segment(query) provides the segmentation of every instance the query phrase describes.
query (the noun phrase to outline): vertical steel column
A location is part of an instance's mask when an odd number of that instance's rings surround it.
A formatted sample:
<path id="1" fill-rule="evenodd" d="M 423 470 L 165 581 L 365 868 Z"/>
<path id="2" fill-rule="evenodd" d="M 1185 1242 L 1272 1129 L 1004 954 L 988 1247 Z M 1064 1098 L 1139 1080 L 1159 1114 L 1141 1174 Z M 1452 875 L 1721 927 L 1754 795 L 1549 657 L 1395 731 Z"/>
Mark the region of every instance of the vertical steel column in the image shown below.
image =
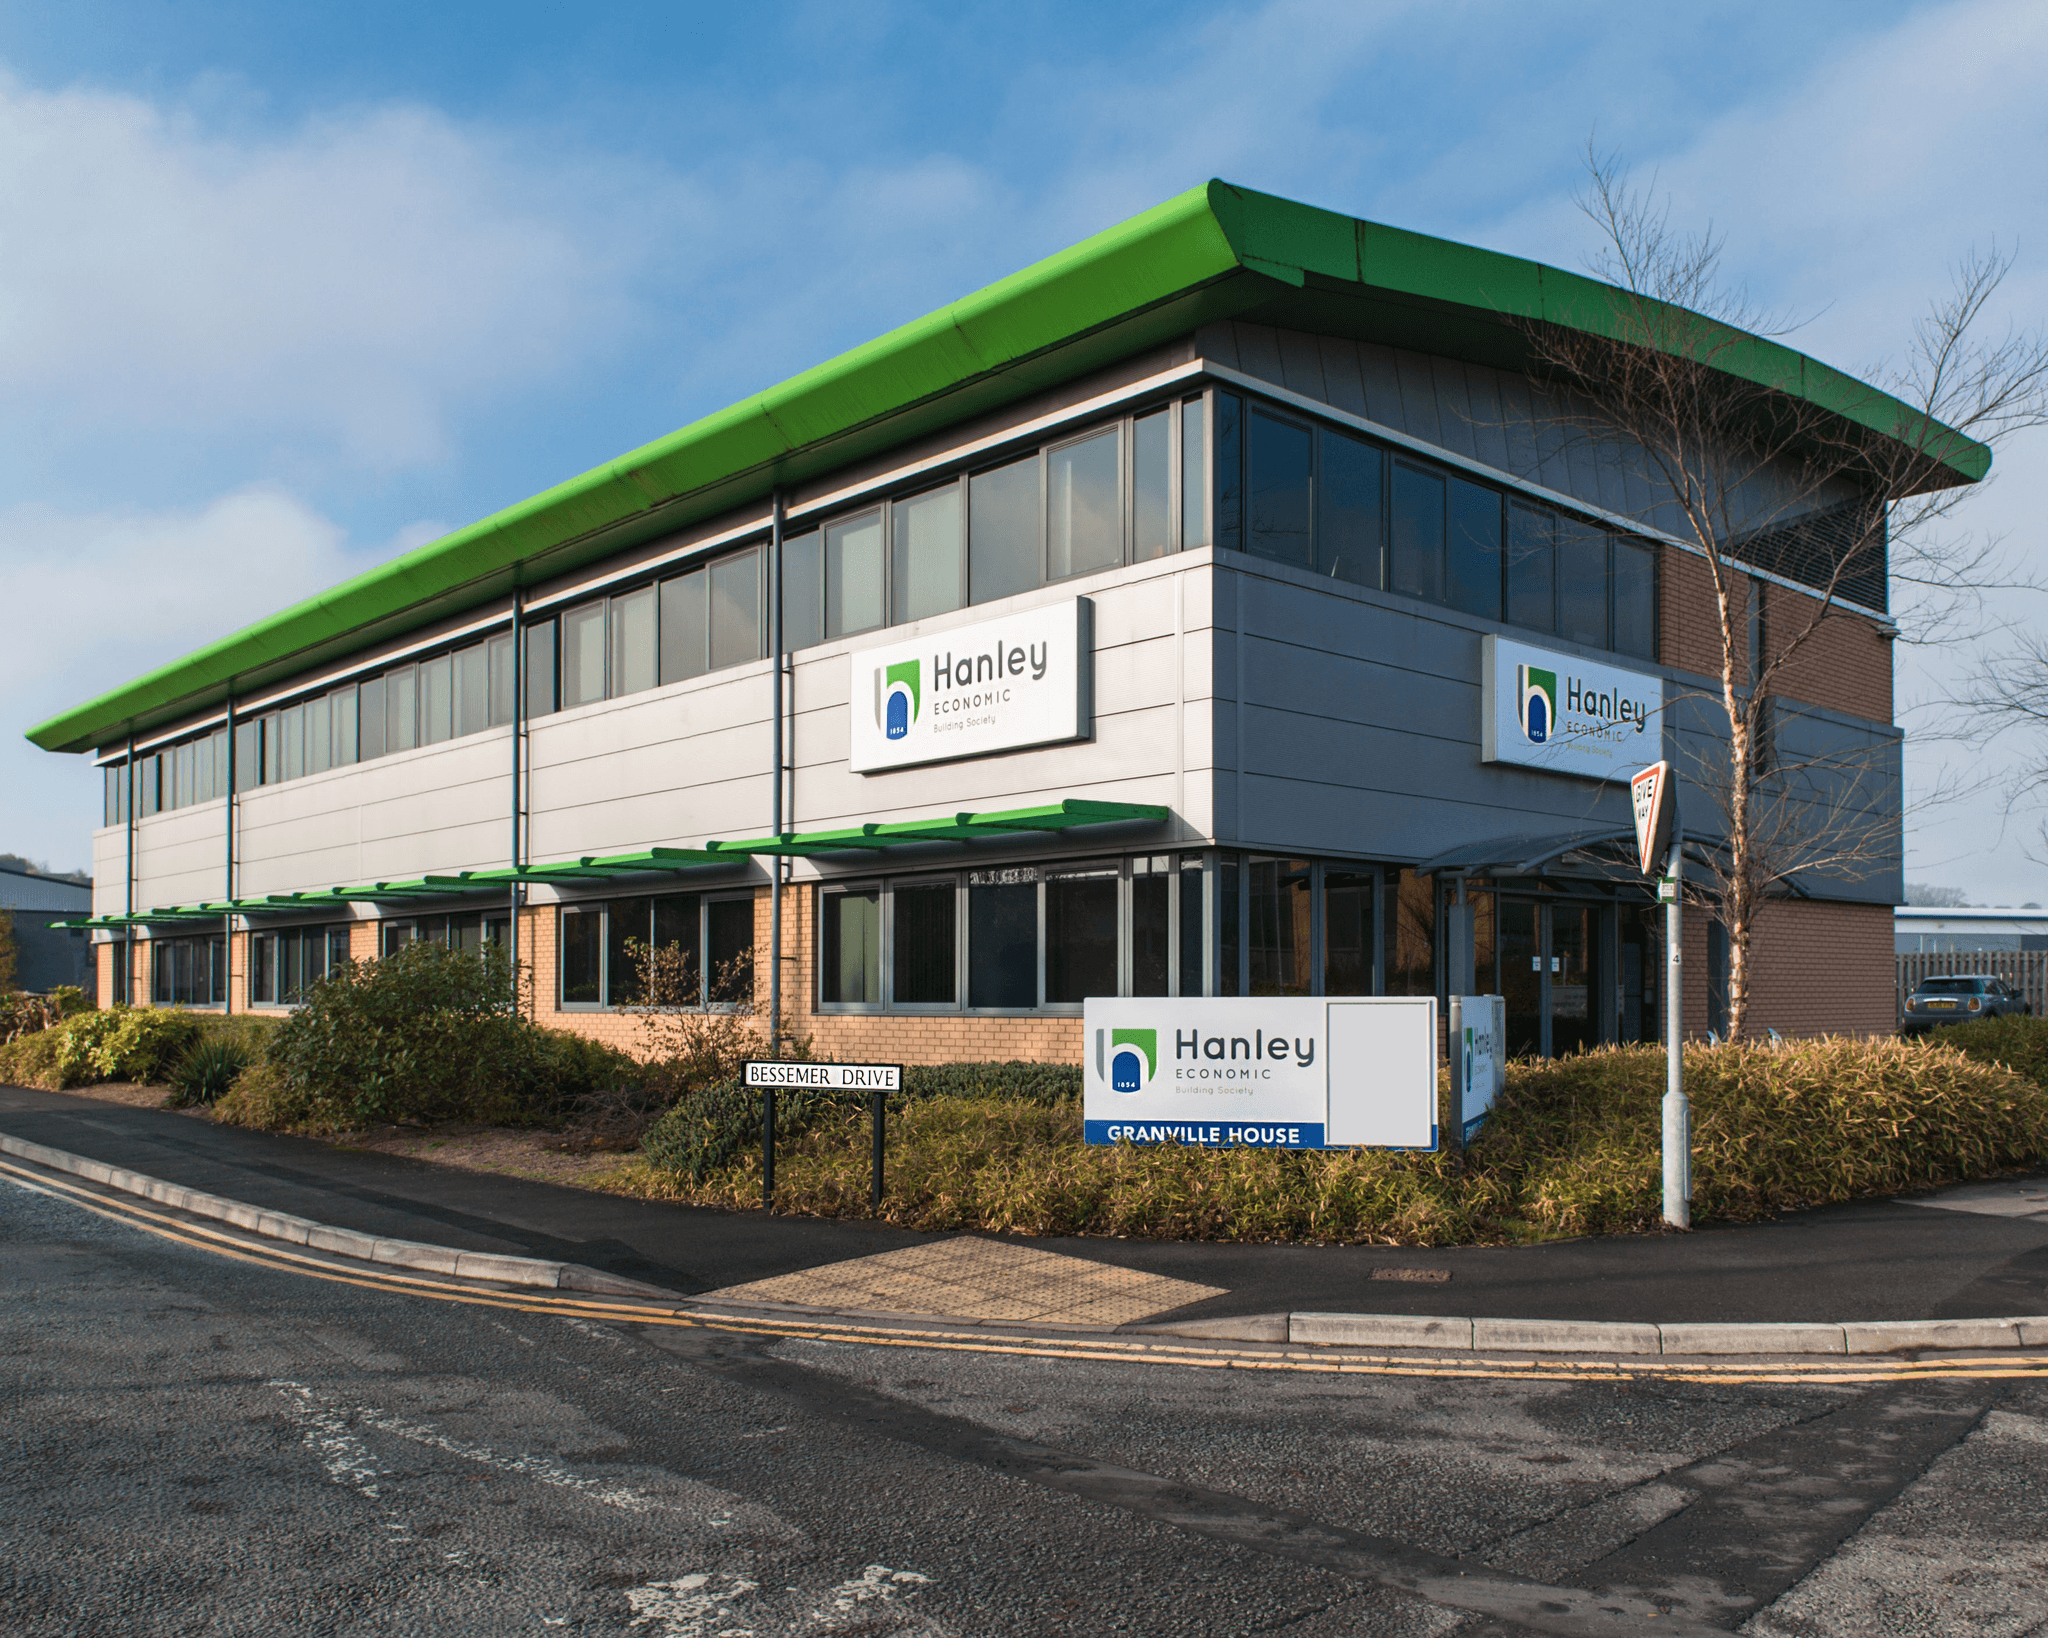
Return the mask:
<path id="1" fill-rule="evenodd" d="M 236 761 L 236 722 L 233 698 L 231 691 L 226 702 L 227 789 L 225 812 L 226 853 L 224 902 L 230 907 L 224 911 L 224 1014 L 232 1015 L 233 902 L 236 896 L 235 873 Z"/>
<path id="2" fill-rule="evenodd" d="M 1668 863 L 1669 882 L 1666 915 L 1667 958 L 1665 1035 L 1667 1052 L 1667 1087 L 1662 1107 L 1663 1217 L 1668 1226 L 1689 1229 L 1691 1185 L 1689 1139 L 1689 1104 L 1683 1087 L 1681 966 L 1682 962 L 1682 834 L 1674 822 Z"/>
<path id="3" fill-rule="evenodd" d="M 515 872 L 522 866 L 523 748 L 526 685 L 523 627 L 523 589 L 515 584 L 512 597 L 511 628 L 513 715 L 511 721 L 511 813 L 509 862 Z M 508 954 L 515 1008 L 519 1008 L 520 921 L 524 884 L 515 879 L 508 884 L 509 911 Z"/>
<path id="4" fill-rule="evenodd" d="M 773 783 L 771 833 L 780 841 L 784 831 L 784 734 L 783 501 L 779 488 L 772 495 L 770 554 L 770 633 L 773 652 Z M 769 1050 L 771 1058 L 780 1056 L 782 890 L 784 860 L 779 852 L 770 855 L 771 881 L 770 977 L 769 998 L 771 1012 Z M 772 1178 L 772 1152 L 767 1163 Z M 772 1115 L 768 1126 L 772 1145 Z"/>
<path id="5" fill-rule="evenodd" d="M 126 788 L 126 872 L 124 890 L 124 920 L 121 944 L 121 958 L 124 964 L 124 985 L 130 1005 L 134 1004 L 134 903 L 137 782 L 135 756 L 135 737 L 131 728 L 127 743 Z"/>

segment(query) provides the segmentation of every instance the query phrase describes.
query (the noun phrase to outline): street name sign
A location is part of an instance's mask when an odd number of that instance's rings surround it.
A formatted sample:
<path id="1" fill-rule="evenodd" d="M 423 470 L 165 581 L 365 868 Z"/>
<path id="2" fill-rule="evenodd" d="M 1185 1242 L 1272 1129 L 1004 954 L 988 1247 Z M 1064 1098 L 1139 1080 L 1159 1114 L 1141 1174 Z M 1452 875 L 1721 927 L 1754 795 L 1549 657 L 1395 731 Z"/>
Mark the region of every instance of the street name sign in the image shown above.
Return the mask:
<path id="1" fill-rule="evenodd" d="M 751 1088 L 881 1091 L 900 1091 L 902 1076 L 901 1065 L 820 1063 L 785 1060 L 748 1060 L 745 1065 L 745 1084 Z"/>

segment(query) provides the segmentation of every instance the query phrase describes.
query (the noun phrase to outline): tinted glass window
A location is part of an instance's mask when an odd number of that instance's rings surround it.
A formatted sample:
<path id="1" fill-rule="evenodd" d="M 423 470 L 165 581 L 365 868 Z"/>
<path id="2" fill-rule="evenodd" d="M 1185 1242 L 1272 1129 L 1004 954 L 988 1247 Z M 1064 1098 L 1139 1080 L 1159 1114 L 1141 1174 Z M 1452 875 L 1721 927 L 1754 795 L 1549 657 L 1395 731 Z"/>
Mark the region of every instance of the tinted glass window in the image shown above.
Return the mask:
<path id="1" fill-rule="evenodd" d="M 1133 561 L 1142 561 L 1160 557 L 1171 550 L 1171 412 L 1162 411 L 1135 419 L 1133 430 Z"/>
<path id="2" fill-rule="evenodd" d="M 1390 893 L 1387 908 L 1385 993 L 1391 995 L 1424 996 L 1435 993 L 1434 939 L 1435 927 L 1435 879 L 1405 869 L 1389 882 Z"/>
<path id="3" fill-rule="evenodd" d="M 489 655 L 486 645 L 476 643 L 454 654 L 455 678 L 455 732 L 464 736 L 481 732 L 491 725 Z"/>
<path id="4" fill-rule="evenodd" d="M 894 888 L 892 895 L 893 934 L 892 997 L 896 1004 L 952 1004 L 956 999 L 955 936 L 956 891 L 951 882 Z"/>
<path id="5" fill-rule="evenodd" d="M 704 674 L 708 666 L 708 572 L 700 569 L 661 582 L 659 590 L 660 612 L 660 679 L 665 685 Z"/>
<path id="6" fill-rule="evenodd" d="M 1618 538 L 1613 543 L 1614 581 L 1614 619 L 1613 646 L 1623 653 L 1646 659 L 1655 658 L 1656 604 L 1655 548 Z"/>
<path id="7" fill-rule="evenodd" d="M 646 899 L 614 901 L 607 909 L 606 1000 L 613 1006 L 642 1004 L 646 999 L 646 950 L 651 938 L 651 901 Z"/>
<path id="8" fill-rule="evenodd" d="M 1040 463 L 1036 455 L 974 476 L 970 480 L 970 556 L 969 579 L 971 600 L 977 604 L 1036 588 L 1041 583 L 1040 538 Z"/>
<path id="9" fill-rule="evenodd" d="M 250 789 L 260 785 L 262 772 L 262 719 L 238 723 L 235 733 L 234 766 L 234 782 L 237 789 Z M 381 754 L 381 744 L 376 752 L 363 751 L 363 755 Z M 381 729 L 381 692 L 379 698 L 379 725 Z"/>
<path id="10" fill-rule="evenodd" d="M 509 633 L 491 638 L 486 645 L 488 657 L 487 662 L 488 725 L 492 726 L 510 723 L 514 714 L 515 687 L 513 639 Z"/>
<path id="11" fill-rule="evenodd" d="M 1507 622 L 1548 633 L 1555 630 L 1555 570 L 1554 515 L 1547 509 L 1516 501 L 1509 501 L 1506 572 Z"/>
<path id="12" fill-rule="evenodd" d="M 892 509 L 892 622 L 906 622 L 962 607 L 962 526 L 959 484 L 950 485 L 897 503 Z"/>
<path id="13" fill-rule="evenodd" d="M 744 1002 L 753 992 L 754 904 L 752 899 L 714 900 L 706 906 L 708 960 L 707 989 L 713 1002 Z"/>
<path id="14" fill-rule="evenodd" d="M 1558 593 L 1559 635 L 1569 640 L 1596 648 L 1609 646 L 1608 608 L 1608 535 L 1572 520 L 1561 518 L 1559 531 Z"/>
<path id="15" fill-rule="evenodd" d="M 1442 600 L 1445 541 L 1445 479 L 1439 474 L 1396 459 L 1393 476 L 1389 589 L 1403 594 L 1435 600 Z"/>
<path id="16" fill-rule="evenodd" d="M 1379 587 L 1381 580 L 1381 545 L 1384 456 L 1378 447 L 1325 429 L 1321 437 L 1320 493 L 1317 520 L 1317 565 L 1319 572 L 1357 584 Z"/>
<path id="17" fill-rule="evenodd" d="M 305 710 L 306 732 L 306 773 L 311 774 L 325 771 L 332 763 L 333 708 L 327 696 L 306 702 Z"/>
<path id="18" fill-rule="evenodd" d="M 1324 993 L 1332 995 L 1362 995 L 1371 994 L 1374 932 L 1373 908 L 1374 882 L 1372 872 L 1326 868 L 1324 878 L 1325 928 Z"/>
<path id="19" fill-rule="evenodd" d="M 1243 401 L 1234 394 L 1218 392 L 1215 397 L 1217 423 L 1214 449 L 1216 476 L 1214 528 L 1216 546 L 1227 549 L 1240 549 L 1242 540 L 1243 476 L 1242 433 Z"/>
<path id="20" fill-rule="evenodd" d="M 612 646 L 611 694 L 618 696 L 653 688 L 657 681 L 656 618 L 656 591 L 651 585 L 612 599 L 610 610 Z"/>
<path id="21" fill-rule="evenodd" d="M 604 916 L 600 907 L 584 909 L 564 908 L 560 918 L 562 952 L 561 991 L 563 1004 L 597 1004 L 601 999 Z"/>
<path id="22" fill-rule="evenodd" d="M 1068 870 L 1045 879 L 1046 997 L 1048 1003 L 1078 1003 L 1090 996 L 1115 996 L 1118 992 L 1117 952 L 1118 912 L 1118 873 L 1114 866 Z"/>
<path id="23" fill-rule="evenodd" d="M 1171 855 L 1132 860 L 1131 994 L 1143 996 L 1166 996 L 1173 955 L 1170 939 L 1170 907 L 1174 876 Z"/>
<path id="24" fill-rule="evenodd" d="M 1179 873 L 1180 917 L 1179 942 L 1179 995 L 1198 996 L 1204 994 L 1203 963 L 1204 936 L 1203 899 L 1204 872 L 1199 856 L 1182 856 Z"/>
<path id="25" fill-rule="evenodd" d="M 663 960 L 657 971 L 663 992 L 654 998 L 662 1005 L 701 1005 L 703 993 L 702 928 L 701 902 L 696 895 L 664 895 L 654 898 L 652 930 L 655 948 L 663 954 Z"/>
<path id="26" fill-rule="evenodd" d="M 281 777 L 286 780 L 302 777 L 305 771 L 305 710 L 303 706 L 293 706 L 279 713 L 281 753 Z"/>
<path id="27" fill-rule="evenodd" d="M 333 762 L 337 765 L 353 765 L 359 758 L 359 715 L 357 689 L 353 686 L 336 691 L 331 697 Z"/>
<path id="28" fill-rule="evenodd" d="M 783 641 L 786 648 L 791 651 L 815 645 L 824 639 L 823 543 L 821 534 L 816 530 L 784 540 Z"/>
<path id="29" fill-rule="evenodd" d="M 1047 574 L 1053 580 L 1113 567 L 1122 560 L 1122 528 L 1117 429 L 1111 429 L 1048 453 Z"/>
<path id="30" fill-rule="evenodd" d="M 386 749 L 392 752 L 410 750 L 418 744 L 418 679 L 416 667 L 406 666 L 397 668 L 385 674 L 386 718 Z"/>
<path id="31" fill-rule="evenodd" d="M 557 710 L 557 623 L 551 619 L 527 628 L 527 652 L 525 669 L 526 713 L 529 718 L 549 714 Z"/>
<path id="32" fill-rule="evenodd" d="M 1250 993 L 1254 995 L 1306 995 L 1310 993 L 1311 916 L 1311 866 L 1304 860 L 1253 859 L 1247 862 L 1250 875 Z"/>
<path id="33" fill-rule="evenodd" d="M 420 667 L 420 740 L 422 744 L 440 743 L 453 735 L 453 657 L 445 655 L 422 663 Z"/>
<path id="34" fill-rule="evenodd" d="M 1454 477 L 1449 482 L 1448 602 L 1464 612 L 1496 621 L 1502 616 L 1502 497 L 1498 491 Z"/>
<path id="35" fill-rule="evenodd" d="M 606 608 L 602 600 L 566 612 L 561 616 L 562 638 L 561 695 L 563 708 L 570 708 L 606 699 Z"/>
<path id="36" fill-rule="evenodd" d="M 978 1008 L 1032 1008 L 1038 1004 L 1038 885 L 1033 872 L 1025 870 L 973 872 L 969 878 L 969 1005 Z"/>
<path id="37" fill-rule="evenodd" d="M 760 659 L 762 651 L 762 589 L 761 570 L 764 554 L 758 547 L 720 560 L 711 565 L 710 634 L 711 662 L 713 669 Z"/>
<path id="38" fill-rule="evenodd" d="M 1306 567 L 1313 564 L 1312 534 L 1311 433 L 1307 426 L 1280 419 L 1254 406 L 1248 424 L 1247 544 L 1251 552 Z"/>
<path id="39" fill-rule="evenodd" d="M 824 894 L 821 906 L 820 998 L 824 1003 L 846 1005 L 878 1004 L 881 999 L 880 947 L 880 890 L 861 889 Z"/>
<path id="40" fill-rule="evenodd" d="M 1181 407 L 1182 425 L 1181 450 L 1181 543 L 1184 550 L 1208 544 L 1206 518 L 1209 492 L 1204 400 L 1196 398 L 1185 401 Z"/>
<path id="41" fill-rule="evenodd" d="M 883 620 L 883 546 L 881 514 L 876 510 L 826 527 L 825 536 L 827 636 L 834 638 L 879 628 Z"/>

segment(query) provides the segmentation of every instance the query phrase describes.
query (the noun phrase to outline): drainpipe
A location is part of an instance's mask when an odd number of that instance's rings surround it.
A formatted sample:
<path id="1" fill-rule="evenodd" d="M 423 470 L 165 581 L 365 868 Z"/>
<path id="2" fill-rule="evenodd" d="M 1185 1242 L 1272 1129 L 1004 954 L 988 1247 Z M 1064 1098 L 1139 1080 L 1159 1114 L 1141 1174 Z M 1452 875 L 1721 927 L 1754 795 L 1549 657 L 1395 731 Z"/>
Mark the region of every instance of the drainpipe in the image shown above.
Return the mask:
<path id="1" fill-rule="evenodd" d="M 785 823 L 783 792 L 784 732 L 783 503 L 779 488 L 772 495 L 770 558 L 770 634 L 773 653 L 773 782 L 771 832 L 780 843 Z M 771 1058 L 780 1056 L 781 953 L 783 857 L 779 852 L 770 855 L 771 876 L 770 987 L 771 1022 L 769 1047 Z"/>
<path id="2" fill-rule="evenodd" d="M 236 720 L 233 699 L 231 691 L 226 704 L 227 789 L 225 808 L 225 903 L 231 907 L 235 898 L 235 822 L 237 801 L 236 788 Z M 233 910 L 224 910 L 224 984 L 223 997 L 224 1015 L 232 1015 L 232 968 Z"/>
<path id="3" fill-rule="evenodd" d="M 511 793 L 510 864 L 515 871 L 522 865 L 522 742 L 524 731 L 526 680 L 523 632 L 523 588 L 514 585 L 511 623 L 513 715 L 511 723 Z M 518 1006 L 518 967 L 520 955 L 520 917 L 523 906 L 523 884 L 515 879 L 509 885 L 510 914 L 507 951 L 513 976 L 515 1010 Z"/>
<path id="4" fill-rule="evenodd" d="M 127 744 L 126 787 L 126 854 L 124 896 L 124 919 L 121 955 L 125 968 L 125 986 L 129 991 L 128 1004 L 133 1005 L 135 980 L 134 970 L 133 933 L 137 788 L 134 734 L 131 727 Z"/>

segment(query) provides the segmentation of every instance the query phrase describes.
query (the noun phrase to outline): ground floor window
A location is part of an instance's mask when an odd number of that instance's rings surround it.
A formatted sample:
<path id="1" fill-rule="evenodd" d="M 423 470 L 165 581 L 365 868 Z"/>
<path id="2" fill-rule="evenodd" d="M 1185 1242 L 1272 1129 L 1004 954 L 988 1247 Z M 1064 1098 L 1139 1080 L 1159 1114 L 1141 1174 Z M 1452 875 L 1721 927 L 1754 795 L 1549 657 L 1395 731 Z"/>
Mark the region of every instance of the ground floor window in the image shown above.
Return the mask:
<path id="1" fill-rule="evenodd" d="M 125 939 L 109 945 L 110 959 L 110 978 L 107 1005 L 131 1005 L 133 982 L 133 945 Z"/>
<path id="2" fill-rule="evenodd" d="M 406 944 L 415 941 L 434 943 L 446 948 L 475 952 L 487 943 L 503 948 L 509 941 L 510 911 L 443 914 L 387 920 L 380 924 L 379 952 L 387 957 Z"/>
<path id="3" fill-rule="evenodd" d="M 250 1001 L 252 1005 L 292 1005 L 303 1001 L 312 987 L 350 957 L 349 927 L 344 925 L 296 928 L 250 934 Z"/>
<path id="4" fill-rule="evenodd" d="M 227 989 L 226 939 L 222 934 L 152 940 L 152 1001 L 158 1005 L 212 1006 L 225 1004 Z"/>
<path id="5" fill-rule="evenodd" d="M 650 1005 L 696 1007 L 740 1004 L 750 998 L 753 990 L 754 896 L 746 895 L 666 894 L 564 905 L 559 911 L 559 1003 L 566 1009 Z"/>
<path id="6" fill-rule="evenodd" d="M 1156 854 L 1045 865 L 1014 865 L 881 881 L 823 885 L 818 891 L 817 1004 L 824 1009 L 960 1010 L 1006 1012 L 1077 1008 L 1089 996 L 1203 994 L 1207 940 L 1203 855 Z"/>

